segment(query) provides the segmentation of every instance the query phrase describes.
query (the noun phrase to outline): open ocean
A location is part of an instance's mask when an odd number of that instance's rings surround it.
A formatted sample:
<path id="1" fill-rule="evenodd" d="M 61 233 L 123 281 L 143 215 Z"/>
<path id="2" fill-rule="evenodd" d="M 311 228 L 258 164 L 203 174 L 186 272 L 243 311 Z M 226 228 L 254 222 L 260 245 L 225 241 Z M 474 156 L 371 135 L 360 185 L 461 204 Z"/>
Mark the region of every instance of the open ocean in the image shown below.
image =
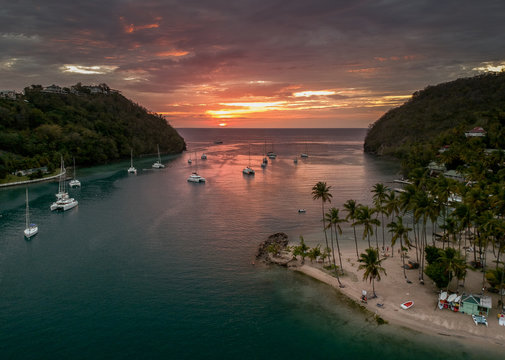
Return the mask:
<path id="1" fill-rule="evenodd" d="M 396 162 L 372 157 L 363 153 L 364 129 L 179 129 L 188 144 L 188 151 L 178 156 L 161 156 L 166 169 L 152 170 L 153 158 L 133 158 L 139 175 L 127 175 L 128 161 L 90 168 L 76 168 L 83 187 L 68 190 L 79 202 L 78 207 L 61 214 L 49 211 L 58 187 L 57 182 L 29 185 L 31 219 L 39 225 L 39 234 L 29 241 L 24 240 L 25 187 L 0 188 L 0 359 L 430 359 L 490 359 L 493 355 L 434 334 L 430 336 L 390 325 L 381 326 L 365 321 L 364 316 L 349 307 L 336 290 L 300 274 L 281 268 L 251 264 L 259 243 L 275 232 L 286 232 L 294 243 L 302 234 L 310 246 L 324 243 L 320 220 L 320 202 L 311 200 L 311 187 L 320 180 L 332 186 L 332 205 L 339 207 L 349 199 L 371 203 L 371 186 L 380 181 L 389 186 L 400 170 Z M 185 180 L 198 165 L 198 173 L 208 179 L 206 184 L 191 184 Z M 263 171 L 260 166 L 265 148 L 278 154 Z M 344 225 L 343 246 L 353 247 L 352 229 Z M 242 176 L 242 170 L 250 162 L 257 174 L 253 177 Z M 306 150 L 310 158 L 301 159 L 299 155 Z M 206 161 L 199 158 L 203 152 L 209 157 Z M 299 207 L 307 210 L 306 214 L 298 214 Z M 198 159 L 189 165 L 187 159 Z"/>

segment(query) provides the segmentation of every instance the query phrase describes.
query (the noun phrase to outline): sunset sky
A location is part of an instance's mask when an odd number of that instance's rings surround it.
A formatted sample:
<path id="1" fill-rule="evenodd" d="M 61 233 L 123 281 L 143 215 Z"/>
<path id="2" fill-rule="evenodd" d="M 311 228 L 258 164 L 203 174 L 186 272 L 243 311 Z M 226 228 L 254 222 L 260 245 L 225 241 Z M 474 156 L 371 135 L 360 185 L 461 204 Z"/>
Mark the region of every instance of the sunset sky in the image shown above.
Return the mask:
<path id="1" fill-rule="evenodd" d="M 32 84 L 69 86 L 81 82 L 86 85 L 104 83 L 152 111 L 163 114 L 173 127 L 367 127 L 389 109 L 405 102 L 414 91 L 436 84 L 489 71 L 501 71 L 505 65 L 505 3 L 501 0 L 450 0 L 348 0 L 137 0 L 37 1 L 2 1 L 0 9 L 0 90 L 20 90 Z"/>

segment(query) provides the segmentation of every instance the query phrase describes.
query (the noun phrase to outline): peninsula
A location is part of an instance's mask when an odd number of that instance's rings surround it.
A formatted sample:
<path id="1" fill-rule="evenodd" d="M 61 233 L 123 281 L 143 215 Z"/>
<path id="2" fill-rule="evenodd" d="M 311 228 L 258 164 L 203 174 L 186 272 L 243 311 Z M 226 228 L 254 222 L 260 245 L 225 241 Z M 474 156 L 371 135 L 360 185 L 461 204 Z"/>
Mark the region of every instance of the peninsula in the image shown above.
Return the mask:
<path id="1" fill-rule="evenodd" d="M 51 173 L 58 168 L 61 155 L 68 164 L 74 157 L 78 166 L 90 166 L 128 158 L 133 150 L 134 156 L 153 155 L 157 153 L 157 145 L 163 154 L 173 154 L 182 152 L 186 146 L 183 138 L 167 122 L 163 116 L 153 113 L 123 96 L 120 91 L 109 88 L 106 84 L 88 87 L 79 83 L 68 88 L 53 85 L 49 86 L 33 85 L 25 88 L 22 94 L 10 93 L 0 98 L 0 180 L 11 174 L 29 169 L 44 169 L 44 173 Z"/>

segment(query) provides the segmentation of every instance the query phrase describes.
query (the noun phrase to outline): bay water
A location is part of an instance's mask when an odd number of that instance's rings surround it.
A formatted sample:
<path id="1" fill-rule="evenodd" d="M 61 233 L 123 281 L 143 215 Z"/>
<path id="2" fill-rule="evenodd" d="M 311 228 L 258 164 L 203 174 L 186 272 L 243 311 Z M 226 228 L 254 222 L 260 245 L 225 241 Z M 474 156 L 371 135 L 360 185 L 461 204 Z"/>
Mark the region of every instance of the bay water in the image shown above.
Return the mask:
<path id="1" fill-rule="evenodd" d="M 371 204 L 371 187 L 378 181 L 390 186 L 400 170 L 398 162 L 379 159 L 363 153 L 364 129 L 179 129 L 188 144 L 188 151 L 176 156 L 161 156 L 166 169 L 151 169 L 154 158 L 134 157 L 138 175 L 127 174 L 129 160 L 104 166 L 76 169 L 83 187 L 68 190 L 79 202 L 78 207 L 63 213 L 50 212 L 49 205 L 54 201 L 58 186 L 56 182 L 29 185 L 31 219 L 39 225 L 39 234 L 27 242 L 23 237 L 25 206 L 25 187 L 0 188 L 0 359 L 313 359 L 364 359 L 373 358 L 418 359 L 479 358 L 483 350 L 462 345 L 438 334 L 426 335 L 390 325 L 379 326 L 368 321 L 335 290 L 305 276 L 282 268 L 253 264 L 257 245 L 275 232 L 286 232 L 293 244 L 303 235 L 309 246 L 325 243 L 321 228 L 321 202 L 312 200 L 311 187 L 321 180 L 331 186 L 332 206 L 341 207 L 349 199 Z M 351 227 L 344 225 L 343 247 L 354 247 Z M 205 184 L 188 183 L 187 178 L 194 170 L 207 179 Z M 279 156 L 262 169 L 261 161 L 268 150 Z M 249 164 L 257 171 L 254 176 L 244 176 L 241 170 Z M 302 152 L 308 153 L 308 159 L 299 158 Z M 200 159 L 204 152 L 208 160 Z"/>

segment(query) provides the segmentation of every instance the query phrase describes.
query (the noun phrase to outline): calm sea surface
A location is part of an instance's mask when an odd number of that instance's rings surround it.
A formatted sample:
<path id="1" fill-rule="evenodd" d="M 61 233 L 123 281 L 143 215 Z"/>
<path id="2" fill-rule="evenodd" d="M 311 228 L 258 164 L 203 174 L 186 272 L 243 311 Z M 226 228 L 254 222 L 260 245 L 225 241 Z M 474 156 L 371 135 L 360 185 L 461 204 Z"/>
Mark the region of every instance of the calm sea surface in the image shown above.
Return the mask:
<path id="1" fill-rule="evenodd" d="M 392 182 L 399 170 L 397 163 L 372 158 L 361 151 L 365 129 L 306 130 L 180 129 L 189 147 L 183 155 L 161 157 L 167 168 L 160 170 L 151 170 L 152 158 L 133 159 L 139 175 L 127 175 L 128 162 L 77 170 L 83 188 L 70 190 L 70 194 L 79 200 L 79 207 L 63 213 L 54 213 L 49 210 L 58 186 L 55 182 L 29 186 L 32 221 L 39 223 L 39 234 L 30 241 L 24 241 L 25 187 L 0 189 L 0 359 L 370 359 L 460 359 L 491 358 L 479 351 L 456 344 L 444 337 L 428 336 L 389 325 L 380 327 L 365 321 L 362 315 L 349 308 L 336 291 L 307 277 L 284 269 L 251 264 L 258 244 L 274 232 L 285 231 L 294 243 L 302 234 L 310 246 L 324 243 L 320 225 L 320 203 L 311 199 L 311 187 L 320 180 L 332 185 L 333 205 L 341 207 L 348 198 L 370 203 L 370 189 L 376 182 Z M 279 156 L 263 170 L 260 166 L 264 151 L 275 151 Z M 198 173 L 207 179 L 207 184 L 190 184 L 185 179 L 198 167 Z M 352 230 L 344 228 L 343 246 L 353 246 Z M 242 176 L 242 170 L 250 162 L 257 174 L 253 177 Z M 302 152 L 308 152 L 309 159 L 299 159 Z M 209 156 L 207 160 L 199 159 L 203 151 Z M 308 211 L 298 215 L 299 207 Z"/>

